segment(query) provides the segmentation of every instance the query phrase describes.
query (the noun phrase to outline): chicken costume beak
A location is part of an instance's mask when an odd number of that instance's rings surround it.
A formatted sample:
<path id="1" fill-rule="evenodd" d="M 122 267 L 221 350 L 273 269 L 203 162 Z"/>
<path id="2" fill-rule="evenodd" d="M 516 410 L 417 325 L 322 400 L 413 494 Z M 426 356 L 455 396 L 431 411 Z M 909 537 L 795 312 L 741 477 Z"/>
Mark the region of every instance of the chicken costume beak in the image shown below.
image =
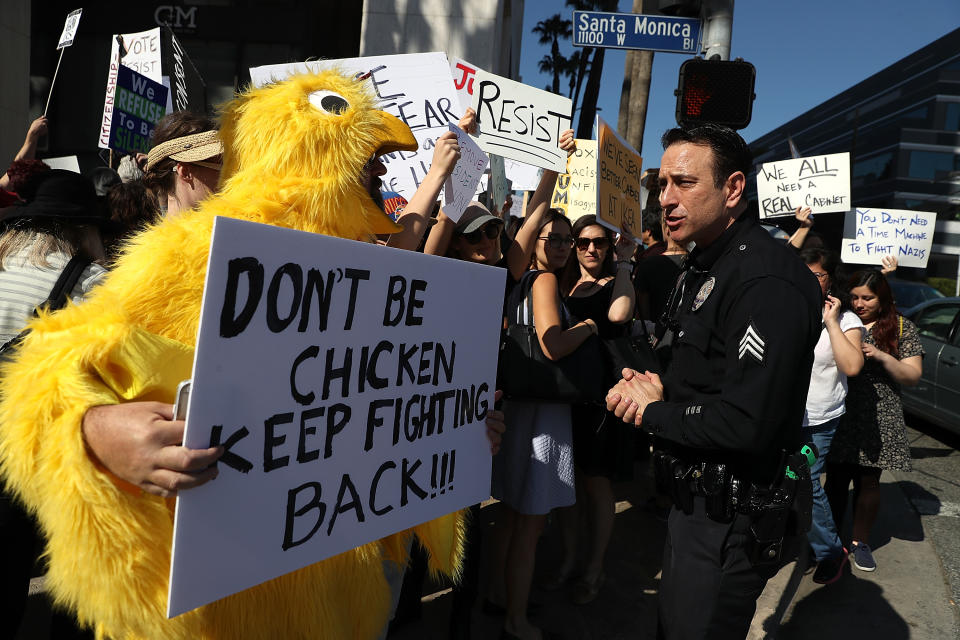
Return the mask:
<path id="1" fill-rule="evenodd" d="M 375 155 L 378 156 L 399 151 L 417 151 L 418 143 L 409 127 L 398 118 L 384 111 L 376 111 L 382 122 L 381 135 Z M 374 234 L 390 234 L 395 233 L 403 229 L 373 203 L 372 199 L 363 199 L 364 207 L 371 221 L 373 221 L 372 230 Z"/>

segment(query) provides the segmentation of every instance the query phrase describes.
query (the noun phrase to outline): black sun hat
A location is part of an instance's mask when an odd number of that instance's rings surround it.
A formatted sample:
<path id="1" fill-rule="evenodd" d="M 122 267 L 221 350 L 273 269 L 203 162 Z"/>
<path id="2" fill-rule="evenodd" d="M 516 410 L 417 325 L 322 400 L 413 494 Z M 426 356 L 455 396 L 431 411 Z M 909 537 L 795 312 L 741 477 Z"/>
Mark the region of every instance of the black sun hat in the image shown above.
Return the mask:
<path id="1" fill-rule="evenodd" d="M 75 224 L 85 224 L 104 225 L 109 219 L 104 210 L 99 205 L 95 189 L 91 181 L 77 173 L 60 169 L 52 169 L 36 176 L 33 186 L 33 196 L 28 202 L 18 202 L 11 206 L 0 210 L 0 223 L 4 224 L 20 218 L 48 219 Z"/>

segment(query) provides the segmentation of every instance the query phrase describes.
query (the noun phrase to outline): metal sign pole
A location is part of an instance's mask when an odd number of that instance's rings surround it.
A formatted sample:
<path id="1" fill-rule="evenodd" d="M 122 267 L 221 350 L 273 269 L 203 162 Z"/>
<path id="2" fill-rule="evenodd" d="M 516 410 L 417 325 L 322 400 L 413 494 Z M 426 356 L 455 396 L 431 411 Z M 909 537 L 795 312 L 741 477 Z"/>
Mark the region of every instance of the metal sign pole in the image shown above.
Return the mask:
<path id="1" fill-rule="evenodd" d="M 60 54 L 53 78 L 51 84 L 43 114 L 44 118 L 46 116 L 49 106 L 58 71 L 60 66 L 65 48 L 60 49 Z"/>

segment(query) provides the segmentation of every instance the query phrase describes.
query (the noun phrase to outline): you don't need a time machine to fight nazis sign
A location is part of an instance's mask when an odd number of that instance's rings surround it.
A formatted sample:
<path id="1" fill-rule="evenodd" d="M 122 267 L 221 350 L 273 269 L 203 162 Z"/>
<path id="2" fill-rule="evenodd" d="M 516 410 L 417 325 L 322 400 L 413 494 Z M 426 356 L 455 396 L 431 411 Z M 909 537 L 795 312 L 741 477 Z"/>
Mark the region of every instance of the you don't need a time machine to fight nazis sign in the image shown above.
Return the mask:
<path id="1" fill-rule="evenodd" d="M 484 419 L 493 402 L 504 277 L 502 269 L 226 218 L 215 219 L 186 424 L 186 447 L 225 446 L 216 480 L 178 495 L 167 616 L 174 616 L 329 557 L 478 502 L 489 496 L 491 461 Z"/>

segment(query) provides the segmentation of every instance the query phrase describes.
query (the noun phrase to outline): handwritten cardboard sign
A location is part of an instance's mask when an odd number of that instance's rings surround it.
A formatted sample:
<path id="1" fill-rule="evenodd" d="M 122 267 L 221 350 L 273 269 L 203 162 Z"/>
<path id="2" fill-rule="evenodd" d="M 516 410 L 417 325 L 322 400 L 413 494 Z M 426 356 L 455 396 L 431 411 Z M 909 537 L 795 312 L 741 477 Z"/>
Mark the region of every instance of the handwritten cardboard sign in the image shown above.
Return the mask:
<path id="1" fill-rule="evenodd" d="M 444 203 L 443 210 L 446 216 L 455 222 L 459 221 L 467 206 L 474 198 L 482 176 L 489 162 L 489 158 L 470 136 L 454 124 L 450 124 L 449 129 L 456 134 L 460 148 L 461 155 L 451 174 L 447 179 L 444 186 Z"/>
<path id="2" fill-rule="evenodd" d="M 570 128 L 572 103 L 570 99 L 477 69 L 476 74 L 476 88 L 472 105 L 477 114 L 479 129 L 478 142 L 485 152 L 563 173 L 566 166 L 566 153 L 558 147 L 559 136 L 565 130 Z"/>
<path id="3" fill-rule="evenodd" d="M 505 271 L 501 269 L 227 218 L 215 219 L 186 424 L 185 445 L 192 448 L 221 444 L 229 449 L 219 461 L 219 477 L 205 485 L 179 494 L 175 517 L 168 614 L 174 616 L 358 546 L 475 503 L 489 496 L 491 461 L 483 417 L 493 401 Z"/>
<path id="4" fill-rule="evenodd" d="M 504 170 L 507 179 L 511 181 L 512 189 L 516 191 L 535 191 L 539 183 L 543 169 L 535 166 L 505 158 L 504 159 Z"/>
<path id="5" fill-rule="evenodd" d="M 438 137 L 448 130 L 448 123 L 457 123 L 461 116 L 459 102 L 454 88 L 446 53 L 436 52 L 317 61 L 263 66 L 250 69 L 252 86 L 258 87 L 270 82 L 282 80 L 296 73 L 315 72 L 331 68 L 341 69 L 351 73 L 370 74 L 370 81 L 378 99 L 378 107 L 399 118 L 410 127 L 419 144 L 419 149 L 414 152 L 397 152 L 380 156 L 388 171 L 383 177 L 384 189 L 396 192 L 409 200 L 430 168 L 434 146 Z"/>
<path id="6" fill-rule="evenodd" d="M 454 85 L 463 112 L 472 105 L 475 86 L 475 77 L 478 67 L 460 58 L 455 57 L 451 57 L 450 62 L 451 73 L 454 81 Z"/>
<path id="7" fill-rule="evenodd" d="M 596 215 L 599 223 L 617 232 L 624 226 L 638 239 L 642 230 L 641 170 L 642 157 L 608 125 L 603 119 L 597 116 L 597 136 L 596 169 L 597 190 Z"/>
<path id="8" fill-rule="evenodd" d="M 109 148 L 111 130 L 113 119 L 114 96 L 117 83 L 117 78 L 121 64 L 158 83 L 162 81 L 161 56 L 161 40 L 160 27 L 141 32 L 113 35 L 104 107 L 98 143 L 99 148 Z M 123 48 L 119 47 L 122 41 Z"/>
<path id="9" fill-rule="evenodd" d="M 936 213 L 886 209 L 866 209 L 858 208 L 847 213 L 844 220 L 844 230 L 841 248 L 841 259 L 847 264 L 882 264 L 882 258 L 890 254 L 897 259 L 899 266 L 925 268 L 929 259 L 936 221 Z"/>
<path id="10" fill-rule="evenodd" d="M 110 148 L 127 153 L 147 153 L 150 148 L 150 137 L 157 122 L 165 115 L 168 89 L 160 83 L 155 82 L 125 66 L 121 65 L 118 72 L 113 109 L 113 117 L 109 144 Z"/>
<path id="11" fill-rule="evenodd" d="M 63 29 L 58 42 L 57 49 L 59 50 L 72 45 L 77 32 L 82 12 L 82 8 L 72 11 L 67 15 Z"/>
<path id="12" fill-rule="evenodd" d="M 847 211 L 851 210 L 849 153 L 840 153 L 764 163 L 757 174 L 757 193 L 761 218 L 794 215 L 796 207 L 810 207 L 813 213 Z"/>
<path id="13" fill-rule="evenodd" d="M 566 173 L 559 175 L 552 197 L 551 206 L 563 210 L 572 221 L 582 216 L 596 213 L 597 193 L 596 173 L 597 169 L 597 144 L 596 140 L 576 139 L 577 148 L 575 153 L 568 158 Z"/>

